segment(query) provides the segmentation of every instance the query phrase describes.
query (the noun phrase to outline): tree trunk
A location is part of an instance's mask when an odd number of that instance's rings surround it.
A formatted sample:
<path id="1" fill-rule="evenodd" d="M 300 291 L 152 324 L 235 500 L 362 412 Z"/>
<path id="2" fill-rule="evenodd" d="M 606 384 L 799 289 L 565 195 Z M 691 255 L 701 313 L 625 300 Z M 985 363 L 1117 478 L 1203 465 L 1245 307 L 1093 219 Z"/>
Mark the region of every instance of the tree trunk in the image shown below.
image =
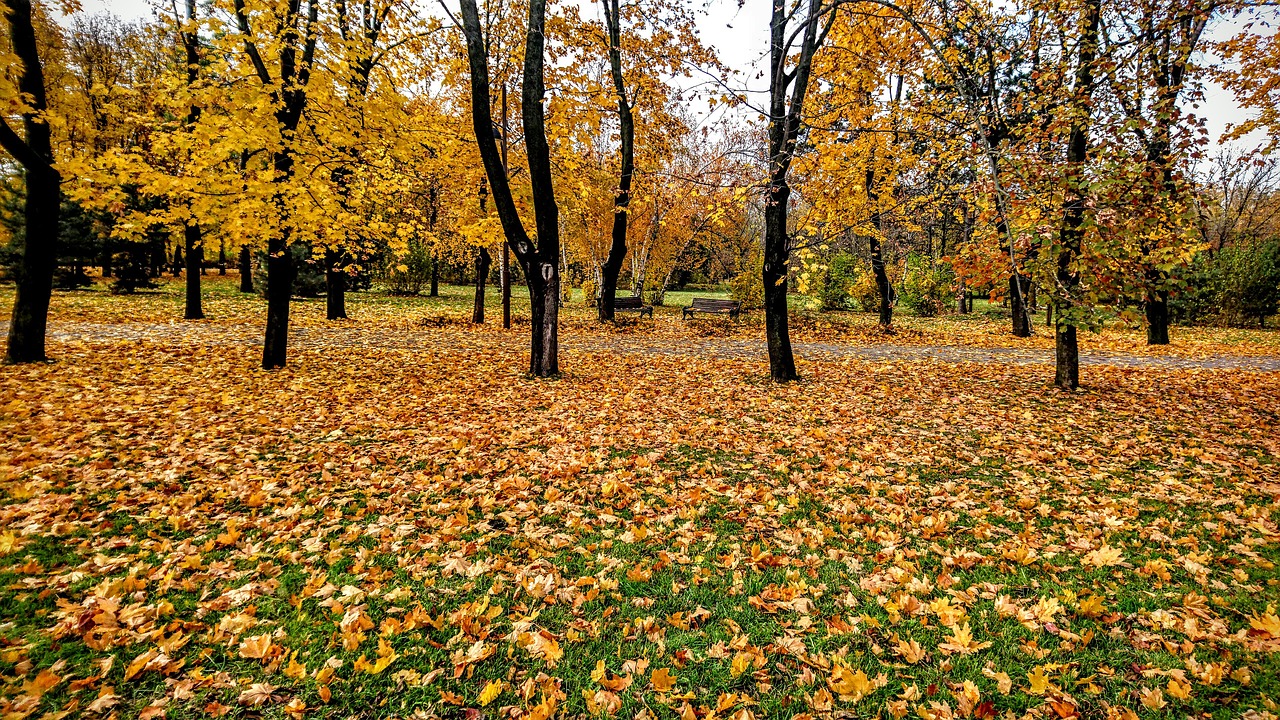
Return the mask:
<path id="1" fill-rule="evenodd" d="M 326 307 L 328 320 L 347 319 L 345 300 L 347 274 L 342 262 L 342 253 L 326 248 L 325 255 L 326 279 Z"/>
<path id="2" fill-rule="evenodd" d="M 181 245 L 175 245 L 174 252 L 171 263 L 170 268 L 171 275 L 178 278 L 187 263 L 184 259 L 183 251 Z"/>
<path id="3" fill-rule="evenodd" d="M 1065 199 L 1063 205 L 1063 218 L 1059 236 L 1060 251 L 1057 260 L 1056 280 L 1061 297 L 1057 314 L 1055 343 L 1056 353 L 1055 385 L 1063 390 L 1075 390 L 1079 384 L 1079 357 L 1075 319 L 1065 312 L 1074 302 L 1074 293 L 1080 282 L 1079 272 L 1072 265 L 1081 252 L 1087 187 L 1084 166 L 1088 158 L 1090 105 L 1094 83 L 1093 64 L 1097 47 L 1101 10 L 1101 0 L 1089 0 L 1084 10 L 1087 14 L 1086 28 L 1081 39 L 1072 103 L 1078 114 L 1072 125 L 1068 140 L 1066 159 L 1069 166 Z"/>
<path id="4" fill-rule="evenodd" d="M 429 294 L 430 297 L 439 297 L 439 274 L 438 272 L 439 260 L 437 256 L 433 255 L 431 261 L 430 289 Z"/>
<path id="5" fill-rule="evenodd" d="M 1147 345 L 1166 345 L 1170 344 L 1169 333 L 1169 325 L 1168 292 L 1162 288 L 1149 291 L 1145 301 L 1145 314 L 1147 322 Z M 1160 282 L 1160 278 L 1153 278 L 1150 282 L 1154 285 Z M 1156 274 L 1160 271 L 1149 271 L 1148 275 Z"/>
<path id="6" fill-rule="evenodd" d="M 1056 325 L 1055 342 L 1055 385 L 1060 388 L 1073 390 L 1079 386 L 1079 353 L 1077 339 L 1077 328 L 1073 325 L 1060 322 Z"/>
<path id="7" fill-rule="evenodd" d="M 882 217 L 878 210 L 874 210 L 871 219 L 876 234 L 868 237 L 869 248 L 873 273 L 876 280 L 879 303 L 879 325 L 887 330 L 892 324 L 892 288 L 887 275 L 880 236 L 882 229 Z M 873 209 L 878 206 L 878 193 L 875 186 L 875 176 L 873 167 L 866 170 L 866 190 L 869 203 Z"/>
<path id="8" fill-rule="evenodd" d="M 540 282 L 530 282 L 528 286 L 531 304 L 531 347 L 529 373 L 536 377 L 551 377 L 558 374 L 558 321 L 559 299 L 559 277 L 554 264 L 543 264 L 543 276 L 551 275 L 551 279 Z"/>
<path id="9" fill-rule="evenodd" d="M 104 278 L 111 278 L 113 275 L 113 249 L 109 239 L 104 242 L 103 254 L 100 261 L 101 275 Z"/>
<path id="10" fill-rule="evenodd" d="M 788 328 L 787 281 L 787 204 L 791 190 L 786 180 L 775 176 L 765 213 L 765 243 L 762 279 L 764 287 L 764 307 L 771 378 L 776 382 L 786 382 L 798 379 Z"/>
<path id="11" fill-rule="evenodd" d="M 627 250 L 626 244 L 630 193 L 634 171 L 634 120 L 630 103 L 627 98 L 621 61 L 621 20 L 619 0 L 605 0 L 605 18 L 609 44 L 608 53 L 620 127 L 620 163 L 619 184 L 614 200 L 614 211 L 610 250 L 601 270 L 600 301 L 598 305 L 598 319 L 602 322 L 613 321 L 615 313 L 615 302 L 618 278 Z"/>
<path id="12" fill-rule="evenodd" d="M 55 170 L 26 172 L 26 196 L 24 209 L 25 229 L 25 242 L 16 280 L 16 291 L 8 336 L 7 359 L 10 363 L 42 362 L 46 360 L 45 339 L 57 252 L 60 202 L 60 179 Z"/>
<path id="13" fill-rule="evenodd" d="M 225 276 L 227 269 L 227 260 L 225 242 L 220 243 L 219 251 L 218 272 L 219 276 Z"/>
<path id="14" fill-rule="evenodd" d="M 286 238 L 270 240 L 268 249 L 266 286 L 267 290 L 267 319 L 264 337 L 262 367 L 269 370 L 283 367 L 286 363 L 292 285 L 295 271 L 292 254 Z"/>
<path id="15" fill-rule="evenodd" d="M 488 248 L 480 247 L 477 252 L 474 262 L 476 274 L 473 313 L 473 324 L 483 324 L 485 320 L 485 298 L 486 284 L 490 270 L 491 258 Z"/>
<path id="16" fill-rule="evenodd" d="M 185 308 L 184 319 L 191 320 L 204 319 L 204 314 L 202 308 L 200 268 L 203 264 L 203 248 L 201 240 L 201 231 L 198 224 L 188 221 L 184 229 L 184 237 L 187 256 L 186 261 L 187 275 L 185 285 Z"/>
<path id="17" fill-rule="evenodd" d="M 1008 299 L 1012 314 L 1012 334 L 1018 337 L 1031 337 L 1033 333 L 1028 302 L 1029 297 L 1030 279 L 1026 276 L 1015 273 L 1010 275 Z"/>
<path id="18" fill-rule="evenodd" d="M 254 293 L 252 274 L 252 256 L 251 251 L 248 245 L 241 245 L 239 253 L 239 263 L 240 283 L 239 290 L 244 293 Z"/>

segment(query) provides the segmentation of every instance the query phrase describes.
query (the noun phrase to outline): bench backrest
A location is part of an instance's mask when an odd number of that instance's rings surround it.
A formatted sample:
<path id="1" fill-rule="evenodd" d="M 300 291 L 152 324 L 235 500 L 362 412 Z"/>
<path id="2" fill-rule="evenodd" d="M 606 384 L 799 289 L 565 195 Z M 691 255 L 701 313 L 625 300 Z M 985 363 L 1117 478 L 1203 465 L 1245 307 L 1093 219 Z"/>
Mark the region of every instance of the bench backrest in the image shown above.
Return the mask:
<path id="1" fill-rule="evenodd" d="M 643 307 L 643 298 L 636 296 L 626 296 L 622 297 L 615 297 L 614 304 L 615 309 L 634 309 Z"/>
<path id="2" fill-rule="evenodd" d="M 738 301 L 707 298 L 698 298 L 693 298 L 691 307 L 696 310 L 714 311 L 733 310 L 738 309 L 739 305 Z"/>

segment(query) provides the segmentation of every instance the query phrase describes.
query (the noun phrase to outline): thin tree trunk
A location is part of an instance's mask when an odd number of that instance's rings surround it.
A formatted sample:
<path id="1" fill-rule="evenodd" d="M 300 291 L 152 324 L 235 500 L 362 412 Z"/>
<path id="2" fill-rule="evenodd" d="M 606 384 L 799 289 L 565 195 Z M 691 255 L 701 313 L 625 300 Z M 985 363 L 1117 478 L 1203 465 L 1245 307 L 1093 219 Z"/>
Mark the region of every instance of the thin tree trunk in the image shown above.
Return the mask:
<path id="1" fill-rule="evenodd" d="M 181 245 L 175 245 L 174 251 L 171 262 L 170 269 L 171 275 L 178 278 L 187 264 L 184 258 L 182 247 Z"/>
<path id="2" fill-rule="evenodd" d="M 433 254 L 431 262 L 430 288 L 429 297 L 439 297 L 439 261 L 438 256 Z"/>
<path id="3" fill-rule="evenodd" d="M 483 324 L 485 320 L 485 300 L 486 284 L 491 264 L 491 257 L 487 248 L 482 247 L 478 249 L 474 262 L 476 274 L 473 313 L 473 324 Z"/>
<path id="4" fill-rule="evenodd" d="M 886 330 L 892 326 L 892 292 L 884 260 L 882 244 L 880 238 L 883 226 L 882 216 L 878 210 L 874 210 L 871 218 L 875 233 L 868 238 L 873 274 L 876 280 L 879 303 L 879 325 Z M 866 190 L 871 207 L 875 209 L 878 205 L 878 193 L 875 187 L 874 168 L 868 168 L 866 172 Z"/>
<path id="5" fill-rule="evenodd" d="M 1147 345 L 1166 345 L 1170 344 L 1169 324 L 1168 291 L 1158 288 L 1163 281 L 1162 274 L 1158 269 L 1153 269 L 1148 272 L 1150 284 L 1157 289 L 1150 290 L 1145 301 L 1145 315 L 1147 322 Z"/>
<path id="6" fill-rule="evenodd" d="M 1030 280 L 1027 276 L 1016 273 L 1012 273 L 1009 278 L 1009 291 L 1008 295 L 1012 316 L 1012 333 L 1018 337 L 1032 337 L 1032 329 L 1029 304 Z"/>
<path id="7" fill-rule="evenodd" d="M 252 254 L 248 245 L 241 245 L 239 252 L 239 263 L 240 283 L 239 290 L 243 293 L 254 293 L 252 273 Z"/>
<path id="8" fill-rule="evenodd" d="M 184 237 L 187 256 L 186 257 L 185 307 L 184 318 L 188 320 L 204 319 L 204 314 L 202 308 L 200 268 L 203 264 L 203 248 L 201 238 L 201 231 L 199 225 L 192 221 L 188 221 L 184 228 Z"/>
<path id="9" fill-rule="evenodd" d="M 620 163 L 619 184 L 614 200 L 614 210 L 610 250 L 601 270 L 600 301 L 598 305 L 598 319 L 602 322 L 613 321 L 615 313 L 615 301 L 618 278 L 627 250 L 628 211 L 634 168 L 634 121 L 631 105 L 627 97 L 621 61 L 620 0 L 605 0 L 605 16 L 609 45 L 608 51 L 611 75 L 615 92 L 620 131 Z"/>
<path id="10" fill-rule="evenodd" d="M 218 272 L 219 276 L 225 276 L 227 271 L 227 264 L 226 247 L 225 242 L 220 242 L 219 251 Z"/>
<path id="11" fill-rule="evenodd" d="M 345 299 L 347 278 L 347 274 L 342 264 L 342 253 L 326 248 L 325 255 L 326 277 L 326 307 L 328 320 L 347 319 Z"/>

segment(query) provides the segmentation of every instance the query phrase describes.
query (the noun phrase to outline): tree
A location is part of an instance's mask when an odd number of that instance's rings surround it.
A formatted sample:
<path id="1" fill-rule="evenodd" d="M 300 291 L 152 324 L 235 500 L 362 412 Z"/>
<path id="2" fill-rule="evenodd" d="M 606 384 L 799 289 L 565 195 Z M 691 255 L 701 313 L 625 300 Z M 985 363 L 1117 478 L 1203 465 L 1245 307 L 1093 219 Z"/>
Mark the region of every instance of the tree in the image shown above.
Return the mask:
<path id="1" fill-rule="evenodd" d="M 201 272 L 203 267 L 204 251 L 199 222 L 194 218 L 188 202 L 188 214 L 183 223 L 183 233 L 187 255 L 186 260 L 185 303 L 184 318 L 188 320 L 204 318 L 201 300 Z M 189 89 L 197 83 L 200 62 L 198 27 L 196 15 L 196 0 L 186 0 L 186 25 L 182 24 L 180 19 L 176 18 L 185 55 L 186 81 Z M 186 119 L 188 130 L 198 122 L 201 110 L 199 105 L 193 102 L 190 106 Z"/>
<path id="2" fill-rule="evenodd" d="M 274 173 L 273 180 L 278 188 L 273 197 L 276 220 L 267 244 L 267 317 L 263 345 L 262 365 L 264 369 L 282 368 L 286 361 L 290 306 L 295 269 L 291 249 L 291 224 L 288 217 L 290 210 L 284 187 L 293 177 L 295 169 L 294 141 L 307 100 L 307 87 L 311 76 L 317 41 L 315 34 L 319 0 L 308 0 L 308 13 L 303 23 L 301 19 L 301 0 L 289 0 L 285 5 L 260 8 L 261 25 L 255 32 L 245 0 L 234 0 L 234 12 L 243 49 L 271 103 L 272 113 L 276 127 L 271 129 L 271 167 Z M 275 77 L 267 65 L 259 46 L 260 40 L 266 40 L 267 47 L 275 49 Z"/>
<path id="3" fill-rule="evenodd" d="M 537 243 L 530 238 L 514 201 L 508 176 L 494 138 L 488 70 L 487 47 L 476 0 L 461 0 L 462 26 L 466 40 L 470 78 L 473 127 L 491 193 L 508 245 L 524 271 L 531 302 L 531 342 L 529 372 L 536 377 L 550 377 L 558 374 L 558 330 L 560 246 L 557 203 L 554 194 L 550 153 L 546 131 L 544 101 L 545 92 L 544 61 L 546 19 L 546 0 L 529 1 L 522 83 L 522 119 L 534 211 Z"/>
<path id="4" fill-rule="evenodd" d="M 16 88 L 3 85 L 9 107 L 18 106 L 24 134 L 20 137 L 4 118 L 0 118 L 0 146 L 23 167 L 25 175 L 24 242 L 7 344 L 6 359 L 14 363 L 41 362 L 46 359 L 45 345 L 47 322 L 57 250 L 62 177 L 55 165 L 44 75 L 34 27 L 31 0 L 5 0 L 11 50 L 21 63 Z"/>

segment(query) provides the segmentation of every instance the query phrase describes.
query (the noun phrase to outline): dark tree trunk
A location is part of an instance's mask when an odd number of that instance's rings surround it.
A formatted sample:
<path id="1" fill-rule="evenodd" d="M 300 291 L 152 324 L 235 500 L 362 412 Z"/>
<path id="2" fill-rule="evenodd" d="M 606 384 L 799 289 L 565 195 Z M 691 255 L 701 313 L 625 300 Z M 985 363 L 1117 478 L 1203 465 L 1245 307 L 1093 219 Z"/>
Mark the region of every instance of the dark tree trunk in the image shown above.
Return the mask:
<path id="1" fill-rule="evenodd" d="M 529 4 L 522 86 L 522 114 L 536 229 L 537 245 L 533 244 L 515 205 L 507 174 L 494 139 L 489 87 L 487 47 L 475 0 L 461 0 L 461 11 L 470 71 L 471 107 L 473 126 L 485 172 L 510 252 L 516 256 L 526 277 L 531 299 L 531 336 L 530 373 L 541 378 L 558 374 L 558 332 L 560 240 L 549 147 L 545 127 L 545 85 L 544 68 L 546 0 L 531 0 Z"/>
<path id="2" fill-rule="evenodd" d="M 331 249 L 326 249 L 325 253 L 326 275 L 326 300 L 327 320 L 347 319 L 345 300 L 347 276 L 342 258 L 342 254 Z"/>
<path id="3" fill-rule="evenodd" d="M 225 276 L 227 271 L 227 260 L 225 243 L 220 243 L 219 251 L 218 272 L 219 276 Z"/>
<path id="4" fill-rule="evenodd" d="M 1154 289 L 1149 291 L 1145 303 L 1145 314 L 1147 322 L 1147 345 L 1166 345 L 1170 344 L 1169 331 L 1169 324 L 1168 291 L 1161 289 Z M 1150 280 L 1152 287 L 1158 288 L 1163 279 L 1156 276 Z M 1151 270 L 1148 275 L 1161 274 L 1159 270 Z"/>
<path id="5" fill-rule="evenodd" d="M 109 240 L 105 240 L 104 245 L 103 254 L 100 261 L 101 275 L 104 278 L 111 278 L 113 275 L 113 248 Z"/>
<path id="6" fill-rule="evenodd" d="M 961 314 L 966 314 L 970 311 L 969 302 L 969 295 L 966 288 L 962 287 L 959 292 L 957 298 L 957 311 Z"/>
<path id="7" fill-rule="evenodd" d="M 777 382 L 786 382 L 798 379 L 792 348 L 789 336 L 787 294 L 787 204 L 791 190 L 784 176 L 780 179 L 775 176 L 765 213 L 765 243 L 762 279 L 764 287 L 764 309 L 771 378 Z"/>
<path id="8" fill-rule="evenodd" d="M 430 297 L 439 297 L 439 257 L 433 254 L 431 261 L 430 289 L 429 294 Z"/>
<path id="9" fill-rule="evenodd" d="M 192 222 L 188 222 L 184 229 L 184 236 L 186 251 L 186 265 L 187 275 L 185 285 L 185 309 L 184 318 L 188 320 L 204 319 L 204 314 L 202 308 L 200 269 L 203 265 L 203 251 L 200 226 Z"/>
<path id="10" fill-rule="evenodd" d="M 52 293 L 52 280 L 56 264 L 60 200 L 60 179 L 54 169 L 26 173 L 26 196 L 24 209 L 25 231 L 24 249 L 17 275 L 16 291 L 8 336 L 7 361 L 13 363 L 41 362 L 46 360 L 45 345 L 48 312 Z"/>
<path id="11" fill-rule="evenodd" d="M 267 319 L 264 337 L 262 367 L 269 370 L 282 367 L 286 364 L 292 284 L 295 270 L 289 244 L 285 238 L 271 240 L 268 247 L 266 288 L 267 292 Z"/>
<path id="12" fill-rule="evenodd" d="M 254 292 L 252 273 L 252 254 L 248 245 L 241 245 L 239 252 L 240 291 L 244 293 L 250 293 Z"/>
<path id="13" fill-rule="evenodd" d="M 1031 337 L 1033 333 L 1032 329 L 1031 316 L 1028 300 L 1030 296 L 1030 279 L 1026 276 L 1015 273 L 1010 275 L 1008 297 L 1012 315 L 1012 333 L 1018 337 Z"/>
<path id="14" fill-rule="evenodd" d="M 32 18 L 31 0 L 7 0 L 10 51 L 21 61 L 21 68 L 9 68 L 8 73 L 18 75 L 17 89 L 25 96 L 31 108 L 21 116 L 26 137 L 21 139 L 4 118 L 0 116 L 0 145 L 25 169 L 26 197 L 24 202 L 25 242 L 16 275 L 16 290 L 8 336 L 6 358 L 11 363 L 40 362 L 46 360 L 45 344 L 48 316 L 59 241 L 59 218 L 61 195 L 61 178 L 54 166 L 50 127 L 43 117 L 47 108 L 44 78 Z"/>
<path id="15" fill-rule="evenodd" d="M 882 217 L 879 211 L 874 210 L 871 219 L 876 233 L 868 238 L 872 269 L 876 282 L 879 301 L 879 325 L 887 330 L 892 324 L 892 288 L 887 274 L 880 237 L 883 228 Z M 878 205 L 878 193 L 875 186 L 875 176 L 873 167 L 866 170 L 866 190 L 870 205 L 875 209 Z"/>
<path id="16" fill-rule="evenodd" d="M 618 278 L 627 250 L 626 242 L 630 193 L 634 171 L 634 121 L 631 104 L 627 97 L 621 60 L 620 0 L 605 0 L 605 19 L 609 43 L 608 52 L 620 127 L 620 161 L 619 184 L 614 200 L 614 210 L 610 251 L 601 270 L 600 301 L 598 305 L 598 319 L 602 322 L 613 321 L 615 313 L 615 301 Z"/>
<path id="17" fill-rule="evenodd" d="M 174 252 L 171 263 L 170 268 L 171 275 L 178 278 L 187 264 L 184 258 L 182 247 L 181 245 L 175 245 Z"/>
<path id="18" fill-rule="evenodd" d="M 1079 114 L 1073 122 L 1068 140 L 1067 161 L 1069 168 L 1059 241 L 1061 248 L 1057 260 L 1056 278 L 1061 298 L 1057 315 L 1055 344 L 1056 352 L 1055 384 L 1063 390 L 1075 390 L 1079 385 L 1079 355 L 1075 319 L 1063 311 L 1074 303 L 1074 293 L 1080 282 L 1079 272 L 1071 266 L 1081 253 L 1086 197 L 1084 166 L 1089 155 L 1089 107 L 1094 85 L 1093 65 L 1097 48 L 1102 0 L 1088 0 L 1085 10 L 1087 16 L 1085 32 L 1081 39 L 1072 103 Z"/>
<path id="19" fill-rule="evenodd" d="M 475 280 L 475 290 L 473 312 L 473 324 L 483 324 L 485 320 L 485 298 L 486 284 L 490 270 L 491 262 L 491 257 L 487 248 L 481 247 L 477 252 L 474 262 L 476 275 Z"/>

